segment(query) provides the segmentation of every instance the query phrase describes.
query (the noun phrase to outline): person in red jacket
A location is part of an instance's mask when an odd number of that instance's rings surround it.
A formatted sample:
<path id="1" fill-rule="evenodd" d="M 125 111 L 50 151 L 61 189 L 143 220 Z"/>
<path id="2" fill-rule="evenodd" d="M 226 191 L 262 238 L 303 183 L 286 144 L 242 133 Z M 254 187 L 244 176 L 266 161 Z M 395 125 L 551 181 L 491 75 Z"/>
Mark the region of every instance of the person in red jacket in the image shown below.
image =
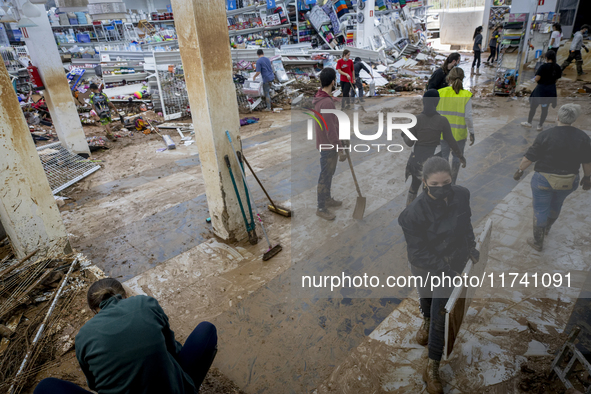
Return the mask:
<path id="1" fill-rule="evenodd" d="M 354 63 L 350 58 L 350 52 L 348 49 L 344 49 L 342 58 L 337 61 L 337 65 L 336 69 L 340 76 L 340 82 L 343 93 L 343 100 L 341 105 L 341 109 L 350 109 L 350 104 L 349 99 L 351 90 L 352 90 L 355 83 L 354 67 Z"/>
<path id="2" fill-rule="evenodd" d="M 326 68 L 321 72 L 319 77 L 322 88 L 318 90 L 313 100 L 314 107 L 316 112 L 321 114 L 325 121 L 321 123 L 322 127 L 317 124 L 315 129 L 316 137 L 316 146 L 320 153 L 320 165 L 321 169 L 317 187 L 318 203 L 317 216 L 327 220 L 334 220 L 337 216 L 327 209 L 330 207 L 340 207 L 343 203 L 331 197 L 331 189 L 332 179 L 335 172 L 339 156 L 341 156 L 341 161 L 346 158 L 342 151 L 336 151 L 340 144 L 339 139 L 339 128 L 337 116 L 333 114 L 322 114 L 322 109 L 336 109 L 333 98 L 331 94 L 335 87 L 336 83 L 336 73 L 334 69 L 330 68 Z"/>

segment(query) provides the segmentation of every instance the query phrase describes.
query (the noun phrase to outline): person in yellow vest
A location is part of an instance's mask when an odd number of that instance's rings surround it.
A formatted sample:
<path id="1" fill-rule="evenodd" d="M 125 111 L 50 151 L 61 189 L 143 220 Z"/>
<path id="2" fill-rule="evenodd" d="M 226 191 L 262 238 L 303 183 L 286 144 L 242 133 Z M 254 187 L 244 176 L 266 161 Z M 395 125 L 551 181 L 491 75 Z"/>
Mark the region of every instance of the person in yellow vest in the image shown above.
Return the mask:
<path id="1" fill-rule="evenodd" d="M 449 73 L 447 77 L 449 86 L 438 90 L 440 97 L 440 101 L 437 107 L 437 112 L 447 118 L 450 124 L 453 135 L 463 156 L 468 136 L 470 136 L 470 146 L 474 145 L 475 139 L 473 121 L 473 114 L 471 98 L 473 93 L 463 89 L 463 80 L 465 76 L 464 71 L 459 67 L 454 67 Z M 455 185 L 461 163 L 460 157 L 454 152 L 452 152 L 452 185 Z M 451 146 L 441 137 L 441 156 L 448 161 L 451 150 Z"/>

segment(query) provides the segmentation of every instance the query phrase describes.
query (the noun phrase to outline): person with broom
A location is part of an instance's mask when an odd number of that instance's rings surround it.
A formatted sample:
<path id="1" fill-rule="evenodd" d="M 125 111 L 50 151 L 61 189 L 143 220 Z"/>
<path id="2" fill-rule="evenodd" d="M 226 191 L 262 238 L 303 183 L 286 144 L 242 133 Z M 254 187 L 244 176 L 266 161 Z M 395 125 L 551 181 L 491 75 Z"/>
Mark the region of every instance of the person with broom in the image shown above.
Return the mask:
<path id="1" fill-rule="evenodd" d="M 321 126 L 316 123 L 316 147 L 320 153 L 320 167 L 321 169 L 317 189 L 317 197 L 318 207 L 316 215 L 326 220 L 334 220 L 337 216 L 327 208 L 337 208 L 342 205 L 342 201 L 335 200 L 331 195 L 331 189 L 332 179 L 336 170 L 338 160 L 343 161 L 347 159 L 343 152 L 336 149 L 340 146 L 338 120 L 335 114 L 322 114 L 326 124 Z M 325 68 L 320 73 L 319 78 L 322 86 L 315 95 L 313 102 L 316 112 L 320 113 L 324 109 L 336 109 L 332 93 L 335 88 L 336 82 L 336 73 L 334 69 L 330 68 Z M 332 146 L 331 150 L 322 146 Z"/>

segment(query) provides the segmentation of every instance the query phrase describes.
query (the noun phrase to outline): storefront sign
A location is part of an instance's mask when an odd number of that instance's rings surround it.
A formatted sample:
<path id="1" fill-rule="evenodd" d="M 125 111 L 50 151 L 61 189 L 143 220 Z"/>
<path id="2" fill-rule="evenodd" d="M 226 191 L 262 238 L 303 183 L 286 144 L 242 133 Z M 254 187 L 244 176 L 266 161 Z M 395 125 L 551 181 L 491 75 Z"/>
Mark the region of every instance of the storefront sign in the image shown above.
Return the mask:
<path id="1" fill-rule="evenodd" d="M 227 10 L 235 10 L 236 8 L 236 0 L 227 0 Z"/>
<path id="2" fill-rule="evenodd" d="M 276 1 L 274 0 L 267 0 L 267 7 L 268 9 L 275 8 L 276 8 Z"/>

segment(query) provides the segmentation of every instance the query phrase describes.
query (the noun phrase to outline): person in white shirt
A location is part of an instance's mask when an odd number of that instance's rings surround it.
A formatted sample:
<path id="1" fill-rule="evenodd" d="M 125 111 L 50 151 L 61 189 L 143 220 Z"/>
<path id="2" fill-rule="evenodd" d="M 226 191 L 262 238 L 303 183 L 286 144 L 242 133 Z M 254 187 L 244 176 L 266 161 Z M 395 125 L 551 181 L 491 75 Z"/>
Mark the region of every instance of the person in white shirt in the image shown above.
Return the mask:
<path id="1" fill-rule="evenodd" d="M 549 44 L 548 50 L 552 50 L 556 52 L 558 51 L 562 37 L 562 31 L 561 24 L 559 23 L 554 23 L 553 26 L 553 30 Z"/>

